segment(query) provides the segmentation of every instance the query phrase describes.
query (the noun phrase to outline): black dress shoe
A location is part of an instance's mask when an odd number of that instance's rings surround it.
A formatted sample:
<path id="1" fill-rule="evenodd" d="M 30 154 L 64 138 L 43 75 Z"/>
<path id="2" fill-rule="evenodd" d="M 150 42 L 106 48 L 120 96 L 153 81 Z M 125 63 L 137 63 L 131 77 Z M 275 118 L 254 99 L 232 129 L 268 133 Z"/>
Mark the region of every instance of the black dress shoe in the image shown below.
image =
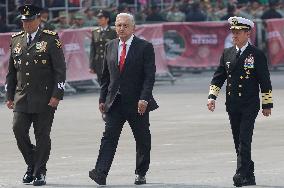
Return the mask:
<path id="1" fill-rule="evenodd" d="M 136 175 L 136 176 L 134 184 L 139 185 L 146 184 L 146 180 L 145 176 Z"/>
<path id="2" fill-rule="evenodd" d="M 93 169 L 94 170 L 89 171 L 89 177 L 93 180 L 99 185 L 106 185 L 106 176 L 98 173 Z"/>
<path id="3" fill-rule="evenodd" d="M 30 167 L 27 168 L 27 170 L 23 178 L 22 182 L 25 183 L 31 183 L 34 179 L 32 173 L 33 175 L 33 167 L 28 166 Z"/>
<path id="4" fill-rule="evenodd" d="M 41 186 L 46 184 L 45 177 L 45 175 L 43 174 L 39 174 L 41 175 L 36 176 L 33 183 L 34 186 Z"/>

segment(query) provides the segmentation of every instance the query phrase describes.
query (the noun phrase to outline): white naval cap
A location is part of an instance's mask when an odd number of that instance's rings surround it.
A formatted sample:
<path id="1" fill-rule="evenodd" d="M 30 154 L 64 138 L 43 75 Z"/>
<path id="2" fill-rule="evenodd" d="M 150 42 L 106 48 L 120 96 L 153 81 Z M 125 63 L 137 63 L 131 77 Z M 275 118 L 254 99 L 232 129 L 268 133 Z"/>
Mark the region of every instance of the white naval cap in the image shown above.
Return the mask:
<path id="1" fill-rule="evenodd" d="M 231 25 L 230 30 L 234 29 L 238 30 L 245 29 L 250 29 L 254 27 L 254 23 L 250 20 L 242 17 L 238 17 L 234 16 L 235 17 L 230 17 L 228 20 L 228 21 L 230 24 Z"/>

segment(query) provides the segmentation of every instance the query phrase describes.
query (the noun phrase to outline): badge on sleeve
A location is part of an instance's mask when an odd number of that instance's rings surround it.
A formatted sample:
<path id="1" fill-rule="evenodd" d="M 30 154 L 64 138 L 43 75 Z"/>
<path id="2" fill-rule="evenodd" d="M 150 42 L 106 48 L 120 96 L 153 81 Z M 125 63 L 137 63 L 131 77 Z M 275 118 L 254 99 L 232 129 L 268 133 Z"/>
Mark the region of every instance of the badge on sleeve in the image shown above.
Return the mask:
<path id="1" fill-rule="evenodd" d="M 58 85 L 58 89 L 65 90 L 65 82 L 59 82 Z"/>

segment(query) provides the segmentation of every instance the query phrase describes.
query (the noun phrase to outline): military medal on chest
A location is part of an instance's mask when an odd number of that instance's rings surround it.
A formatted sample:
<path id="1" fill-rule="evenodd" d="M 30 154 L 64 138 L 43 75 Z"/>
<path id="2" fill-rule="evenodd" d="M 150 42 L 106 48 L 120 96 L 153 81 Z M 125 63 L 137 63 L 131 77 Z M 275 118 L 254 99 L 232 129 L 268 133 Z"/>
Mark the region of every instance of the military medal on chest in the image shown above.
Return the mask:
<path id="1" fill-rule="evenodd" d="M 254 67 L 254 58 L 252 54 L 251 54 L 245 59 L 244 63 L 244 67 L 245 71 L 247 69 L 253 69 Z"/>
<path id="2" fill-rule="evenodd" d="M 36 51 L 39 52 L 46 52 L 47 46 L 47 42 L 43 41 L 39 42 L 37 42 L 36 45 Z"/>
<path id="3" fill-rule="evenodd" d="M 250 69 L 253 69 L 254 67 L 254 58 L 251 53 L 245 60 L 244 63 L 244 69 L 246 73 L 246 77 L 244 78 L 248 79 L 250 78 L 249 75 L 251 74 Z"/>

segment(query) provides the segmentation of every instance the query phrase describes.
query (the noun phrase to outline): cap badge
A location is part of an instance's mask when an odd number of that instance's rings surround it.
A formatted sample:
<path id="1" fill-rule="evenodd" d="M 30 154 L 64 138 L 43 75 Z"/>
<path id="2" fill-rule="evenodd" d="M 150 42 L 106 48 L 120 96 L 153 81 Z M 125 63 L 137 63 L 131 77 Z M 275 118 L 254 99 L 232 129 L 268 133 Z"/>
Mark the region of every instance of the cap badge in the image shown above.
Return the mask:
<path id="1" fill-rule="evenodd" d="M 238 20 L 235 18 L 233 18 L 232 21 L 232 25 L 236 26 L 237 24 L 238 26 Z"/>

